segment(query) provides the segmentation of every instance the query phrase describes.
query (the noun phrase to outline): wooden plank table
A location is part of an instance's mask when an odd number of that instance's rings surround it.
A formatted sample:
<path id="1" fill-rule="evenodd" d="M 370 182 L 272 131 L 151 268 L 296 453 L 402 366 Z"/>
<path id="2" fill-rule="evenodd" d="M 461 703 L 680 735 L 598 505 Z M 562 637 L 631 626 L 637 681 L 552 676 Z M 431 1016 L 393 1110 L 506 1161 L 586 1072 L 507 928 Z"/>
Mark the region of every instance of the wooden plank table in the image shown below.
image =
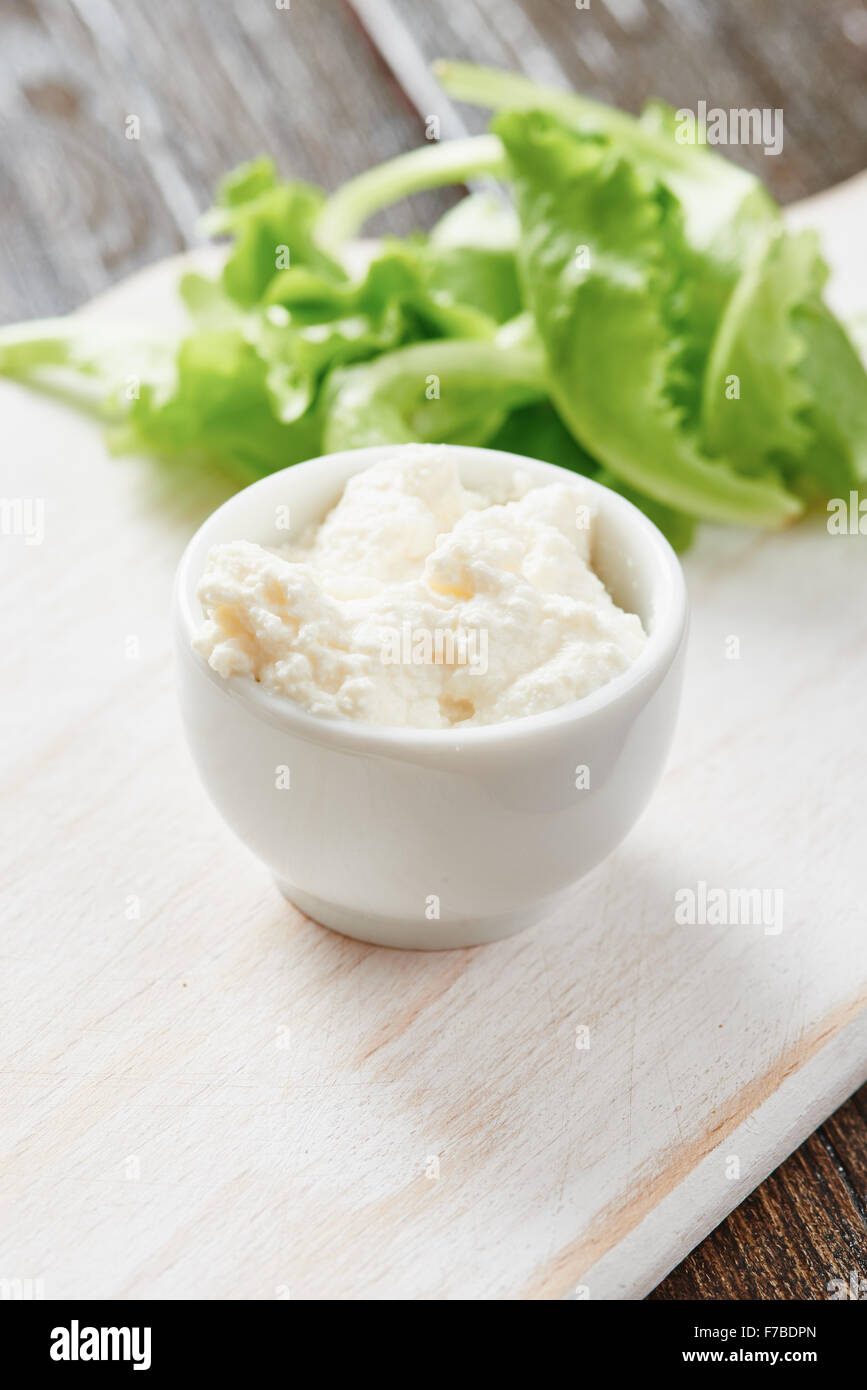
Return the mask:
<path id="1" fill-rule="evenodd" d="M 818 12 L 809 1 L 683 5 L 611 0 L 582 13 L 564 4 L 418 4 L 395 6 L 294 1 L 290 12 L 252 6 L 217 7 L 195 0 L 160 11 L 109 0 L 99 6 L 16 0 L 5 17 L 1 59 L 4 150 L 15 153 L 0 160 L 0 318 L 8 320 L 72 308 L 125 273 L 192 242 L 194 221 L 221 172 L 254 152 L 271 151 L 283 169 L 333 185 L 372 162 L 418 142 L 432 97 L 423 75 L 425 61 L 439 53 L 519 67 L 547 80 L 567 79 L 593 94 L 634 109 L 652 93 L 680 104 L 780 105 L 786 113 L 786 145 L 778 161 L 740 149 L 785 201 L 854 175 L 867 161 L 867 20 L 862 6 L 834 2 Z M 828 1270 L 863 1267 L 867 1187 L 863 1093 L 827 1123 L 655 1292 L 654 1297 L 815 1297 Z M 104 1086 L 87 1060 L 113 1028 L 87 1015 L 87 1033 L 76 1040 L 74 998 L 68 998 L 37 1045 L 17 1083 L 37 1103 L 50 1090 L 72 1124 L 80 1126 Z M 187 1087 L 205 1084 L 207 1042 L 196 1030 L 202 1061 L 158 1097 L 147 1086 L 159 1068 L 130 1071 L 129 1106 L 150 1104 L 152 1115 L 177 1118 Z M 170 535 L 179 535 L 214 499 L 209 489 L 185 498 L 154 497 L 142 476 L 142 492 L 122 505 L 157 507 Z M 397 208 L 378 224 L 401 232 L 443 210 L 452 196 L 443 192 Z M 82 1165 L 66 1175 L 66 1193 L 85 1192 L 88 1203 L 111 1197 L 112 1173 L 94 1179 L 82 1130 Z M 53 787 L 59 823 L 68 836 L 95 812 L 86 796 L 79 811 L 62 784 Z M 160 744 L 142 705 L 142 740 L 131 761 L 141 778 Z M 88 682 L 69 690 L 69 720 L 91 708 Z M 323 1085 L 314 1054 L 293 1063 L 304 1084 Z M 74 941 L 89 911 L 82 900 L 61 919 Z M 120 1000 L 126 968 L 109 968 L 106 999 Z M 124 123 L 131 114 L 141 118 L 142 139 L 124 140 Z M 131 958 L 146 965 L 160 938 L 133 949 Z M 97 959 L 103 924 L 80 947 Z M 476 129 L 481 118 L 475 111 L 450 112 L 442 111 Z M 280 930 L 262 898 L 264 932 Z M 221 989 L 219 970 L 208 966 L 208 987 Z M 203 873 L 211 850 L 207 835 L 199 846 Z M 242 1067 L 252 1102 L 258 1076 Z M 38 832 L 25 818 L 11 839 Z M 124 875 L 114 866 L 113 891 L 122 893 Z M 89 1089 L 75 1090 L 74 1076 L 90 1076 Z M 87 552 L 71 550 L 72 574 Z M 27 1163 L 13 1143 L 13 1170 Z M 233 911 L 250 909 L 239 890 Z M 117 768 L 130 754 L 117 745 Z M 128 863 L 141 865 L 130 842 Z M 435 988 L 449 989 L 449 970 Z M 51 1052 L 53 1032 L 63 1053 Z"/>

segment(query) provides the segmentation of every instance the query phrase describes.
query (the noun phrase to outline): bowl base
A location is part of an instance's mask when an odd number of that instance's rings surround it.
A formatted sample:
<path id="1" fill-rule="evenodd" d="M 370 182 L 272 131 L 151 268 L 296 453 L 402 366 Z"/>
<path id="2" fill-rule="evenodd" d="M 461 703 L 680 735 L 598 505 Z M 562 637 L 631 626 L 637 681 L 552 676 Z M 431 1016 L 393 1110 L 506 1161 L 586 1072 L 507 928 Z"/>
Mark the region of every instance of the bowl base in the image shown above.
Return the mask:
<path id="1" fill-rule="evenodd" d="M 394 948 L 430 951 L 473 947 L 508 937 L 537 922 L 547 915 L 553 905 L 547 903 L 523 910 L 481 918 L 467 918 L 448 920 L 405 919 L 376 916 L 321 899 L 278 879 L 276 883 L 282 895 L 312 920 L 341 934 L 370 944 Z"/>

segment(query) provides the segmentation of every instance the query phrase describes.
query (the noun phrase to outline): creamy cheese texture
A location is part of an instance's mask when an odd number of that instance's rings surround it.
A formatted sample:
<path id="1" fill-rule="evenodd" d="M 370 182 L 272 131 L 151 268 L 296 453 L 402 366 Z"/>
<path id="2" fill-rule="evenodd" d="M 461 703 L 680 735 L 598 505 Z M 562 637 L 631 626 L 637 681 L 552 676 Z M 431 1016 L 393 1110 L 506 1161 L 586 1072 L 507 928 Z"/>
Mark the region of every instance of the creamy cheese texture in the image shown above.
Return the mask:
<path id="1" fill-rule="evenodd" d="M 618 608 L 590 565 L 594 515 L 579 480 L 533 487 L 521 471 L 506 472 L 497 495 L 472 492 L 462 485 L 452 452 L 432 445 L 391 454 L 350 478 L 338 503 L 302 543 L 279 551 L 245 540 L 214 546 L 197 592 L 206 619 L 193 644 L 219 675 L 249 677 L 315 715 L 392 726 L 436 729 L 494 724 L 554 709 L 598 689 L 633 663 L 647 640 L 639 618 Z"/>

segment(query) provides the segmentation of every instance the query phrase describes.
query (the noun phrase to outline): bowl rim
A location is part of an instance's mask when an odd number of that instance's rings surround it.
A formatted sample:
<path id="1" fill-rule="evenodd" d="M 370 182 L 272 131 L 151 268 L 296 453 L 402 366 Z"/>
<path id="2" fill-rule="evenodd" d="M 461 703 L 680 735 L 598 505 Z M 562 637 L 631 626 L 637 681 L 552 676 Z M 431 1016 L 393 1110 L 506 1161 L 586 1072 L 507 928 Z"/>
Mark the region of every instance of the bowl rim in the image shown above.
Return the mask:
<path id="1" fill-rule="evenodd" d="M 478 446 L 413 444 L 373 446 L 321 455 L 265 476 L 232 495 L 203 521 L 185 547 L 177 568 L 172 603 L 178 635 L 198 670 L 230 698 L 243 704 L 252 714 L 303 739 L 368 753 L 433 752 L 520 742 L 553 729 L 575 726 L 644 687 L 647 699 L 672 664 L 686 633 L 688 610 L 685 576 L 674 550 L 656 525 L 627 498 L 598 482 L 563 467 L 532 457 Z M 435 729 L 377 724 L 311 714 L 283 695 L 272 692 L 243 676 L 220 677 L 191 643 L 202 620 L 189 601 L 200 576 L 189 573 L 204 532 L 256 490 L 263 494 L 263 513 L 269 509 L 264 498 L 290 478 L 290 486 L 302 488 L 310 472 L 326 461 L 336 465 L 353 464 L 348 476 L 401 449 L 448 450 L 461 456 L 482 455 L 488 460 L 498 458 L 556 481 L 566 480 L 587 489 L 591 500 L 624 530 L 624 540 L 638 539 L 649 551 L 657 567 L 661 601 L 658 590 L 652 630 L 641 653 L 629 667 L 595 691 L 553 709 L 487 725 Z"/>

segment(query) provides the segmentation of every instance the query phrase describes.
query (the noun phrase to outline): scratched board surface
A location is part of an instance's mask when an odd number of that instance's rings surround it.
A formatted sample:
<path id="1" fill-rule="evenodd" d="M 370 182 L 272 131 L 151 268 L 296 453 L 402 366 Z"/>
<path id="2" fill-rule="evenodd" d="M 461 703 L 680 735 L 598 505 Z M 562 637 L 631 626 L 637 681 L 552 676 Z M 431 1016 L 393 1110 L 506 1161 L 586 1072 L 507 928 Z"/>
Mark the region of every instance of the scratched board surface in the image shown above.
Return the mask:
<path id="1" fill-rule="evenodd" d="M 4 913 L 4 1266 L 45 1280 L 51 1296 L 272 1297 L 285 1288 L 299 1297 L 641 1297 L 863 1079 L 867 1046 L 867 957 L 850 875 L 865 833 L 857 742 L 867 664 L 863 602 L 867 555 L 857 536 L 830 537 L 820 520 L 771 538 L 707 528 L 686 564 L 694 618 L 683 714 L 668 772 L 651 807 L 620 849 L 577 888 L 554 918 L 502 944 L 435 955 L 382 951 L 328 933 L 291 907 L 215 816 L 195 778 L 176 720 L 166 619 L 173 569 L 188 533 L 219 498 L 204 482 L 170 490 L 145 462 L 108 460 L 95 425 L 7 383 L 0 386 L 11 487 L 46 499 L 44 543 L 1 550 L 10 617 L 2 692 L 11 767 L 2 789 Z M 700 884 L 768 889 L 767 913 L 749 928 L 704 924 Z M 90 310 L 165 316 L 176 263 L 147 271 Z M 685 887 L 695 892 L 698 922 L 679 925 L 674 908 Z"/>
<path id="2" fill-rule="evenodd" d="M 181 748 L 168 675 L 164 617 L 172 567 L 188 533 L 221 497 L 213 484 L 165 485 L 148 465 L 108 463 L 93 428 L 64 410 L 3 387 L 5 489 L 46 497 L 46 545 L 6 553 L 11 638 L 3 701 L 10 771 L 3 793 L 8 904 L 4 914 L 4 1171 L 9 1179 L 0 1268 L 45 1281 L 50 1294 L 299 1295 L 560 1296 L 586 1281 L 593 1297 L 642 1294 L 863 1078 L 863 954 L 846 875 L 863 837 L 856 764 L 862 574 L 846 543 L 804 530 L 773 543 L 708 531 L 688 565 L 696 622 L 688 701 L 666 785 L 625 847 L 581 888 L 569 913 L 511 943 L 437 959 L 371 951 L 311 927 L 281 901 L 209 810 Z M 2 48 L 4 128 L 22 157 L 0 163 L 3 318 L 57 311 L 79 303 L 124 272 L 189 243 L 217 176 L 238 159 L 269 148 L 283 169 L 334 183 L 419 140 L 429 103 L 418 65 L 439 52 L 517 66 L 635 108 L 653 92 L 680 103 L 785 105 L 786 149 L 758 167 L 781 199 L 817 189 L 860 168 L 865 145 L 864 30 L 858 6 L 656 5 L 622 0 L 576 15 L 557 5 L 401 5 L 402 27 L 385 34 L 370 5 L 304 5 L 276 14 L 187 3 L 155 19 L 135 5 L 19 4 L 10 6 Z M 671 936 L 671 896 L 682 884 L 731 881 L 735 861 L 741 882 L 785 886 L 785 930 L 736 941 Z M 843 261 L 865 214 L 856 189 L 837 196 L 825 239 Z M 157 269 L 119 300 L 142 314 L 167 312 L 168 275 Z M 449 205 L 448 193 L 415 200 L 379 223 L 402 231 Z M 853 257 L 836 291 L 848 309 L 863 291 Z M 740 636 L 741 662 L 721 662 L 721 641 Z M 148 139 L 122 139 L 132 113 Z M 740 1173 L 720 1179 L 734 1150 Z M 772 599 L 756 614 L 756 586 Z M 45 638 L 34 652 L 33 613 Z"/>

